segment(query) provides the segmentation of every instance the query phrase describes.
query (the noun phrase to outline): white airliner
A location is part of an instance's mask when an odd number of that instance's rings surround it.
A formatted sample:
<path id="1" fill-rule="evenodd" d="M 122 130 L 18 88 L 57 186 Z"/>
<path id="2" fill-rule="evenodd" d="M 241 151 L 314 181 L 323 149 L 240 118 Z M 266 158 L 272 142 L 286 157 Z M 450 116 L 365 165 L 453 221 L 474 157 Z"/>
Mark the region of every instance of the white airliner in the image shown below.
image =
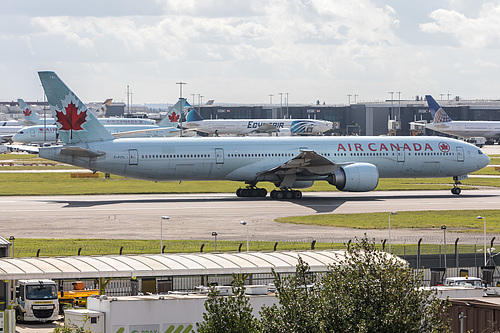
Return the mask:
<path id="1" fill-rule="evenodd" d="M 178 123 L 176 113 L 179 114 L 180 104 L 180 100 L 169 112 L 165 117 L 156 124 L 145 123 L 141 124 L 132 122 L 129 124 L 122 124 L 120 120 L 127 122 L 128 118 L 97 118 L 102 125 L 112 134 L 116 137 L 166 137 L 179 136 L 180 131 L 177 127 Z M 59 135 L 56 124 L 51 125 L 37 125 L 24 127 L 19 130 L 10 138 L 12 142 L 25 144 L 37 144 L 54 143 L 58 141 Z M 104 119 L 116 120 L 118 124 L 114 124 L 114 122 L 103 122 Z"/>
<path id="2" fill-rule="evenodd" d="M 333 123 L 329 121 L 308 119 L 218 119 L 210 119 L 212 120 L 203 119 L 199 113 L 195 109 L 191 109 L 187 115 L 185 124 L 183 122 L 183 127 L 204 133 L 213 134 L 228 134 L 245 135 L 255 133 L 276 133 L 282 131 L 290 133 L 294 135 L 319 135 L 333 128 Z"/>
<path id="3" fill-rule="evenodd" d="M 248 186 L 237 190 L 236 194 L 241 197 L 250 196 L 266 197 L 267 191 L 256 186 L 260 182 L 267 181 L 275 184 L 280 189 L 271 191 L 271 198 L 301 198 L 302 192 L 294 189 L 310 187 L 314 181 L 326 181 L 343 191 L 371 191 L 377 187 L 379 178 L 452 177 L 456 181 L 451 193 L 460 194 L 459 180 L 489 164 L 490 159 L 477 147 L 456 139 L 433 137 L 264 137 L 158 138 L 116 138 L 103 127 L 78 98 L 59 78 L 54 72 L 38 72 L 52 112 L 57 115 L 60 138 L 65 145 L 39 148 L 40 157 L 98 171 L 134 178 L 155 181 L 228 180 L 245 182 Z"/>
<path id="4" fill-rule="evenodd" d="M 464 138 L 481 137 L 498 140 L 500 137 L 500 121 L 453 121 L 439 105 L 430 95 L 426 95 L 427 102 L 433 119 L 433 123 L 427 124 L 424 126 L 428 129 Z"/>
<path id="5" fill-rule="evenodd" d="M 51 125 L 55 124 L 54 118 L 40 118 L 32 109 L 23 99 L 18 99 L 18 103 L 23 113 L 25 122 L 30 125 Z M 98 117 L 100 122 L 105 125 L 154 125 L 155 123 L 153 120 L 141 118 L 134 118 L 112 117 L 106 118 Z M 113 99 L 107 99 L 101 106 L 101 107 L 95 110 L 92 110 L 93 113 L 98 114 L 105 114 L 108 107 L 111 103 Z"/>

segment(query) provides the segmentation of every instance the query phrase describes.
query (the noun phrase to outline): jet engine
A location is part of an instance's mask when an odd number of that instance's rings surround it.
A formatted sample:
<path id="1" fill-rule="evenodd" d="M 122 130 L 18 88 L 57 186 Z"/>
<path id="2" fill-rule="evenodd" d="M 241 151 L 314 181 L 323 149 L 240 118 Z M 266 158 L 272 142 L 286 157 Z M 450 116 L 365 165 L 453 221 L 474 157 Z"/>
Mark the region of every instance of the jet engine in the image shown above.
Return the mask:
<path id="1" fill-rule="evenodd" d="M 335 185 L 340 191 L 346 191 L 359 192 L 372 191 L 378 186 L 379 174 L 377 167 L 375 165 L 368 163 L 354 163 L 342 167 L 329 176 L 327 180 L 331 185 Z"/>

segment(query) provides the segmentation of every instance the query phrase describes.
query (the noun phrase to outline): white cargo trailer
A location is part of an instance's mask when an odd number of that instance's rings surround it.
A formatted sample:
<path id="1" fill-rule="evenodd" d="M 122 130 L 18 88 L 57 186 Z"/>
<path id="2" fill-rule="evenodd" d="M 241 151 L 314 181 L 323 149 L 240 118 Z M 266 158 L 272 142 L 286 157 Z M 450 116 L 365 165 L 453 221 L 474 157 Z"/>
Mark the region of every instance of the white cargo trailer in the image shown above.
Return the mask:
<path id="1" fill-rule="evenodd" d="M 65 321 L 67 325 L 70 318 L 72 323 L 80 327 L 90 328 L 92 332 L 114 333 L 119 332 L 131 332 L 135 331 L 142 332 L 196 332 L 196 323 L 202 322 L 205 309 L 204 304 L 208 297 L 202 294 L 169 294 L 166 295 L 110 297 L 102 296 L 98 298 L 88 298 L 87 305 L 88 310 L 65 310 Z M 274 294 L 264 295 L 249 295 L 255 317 L 263 306 L 277 304 L 277 299 Z M 104 328 L 97 326 L 104 322 Z"/>

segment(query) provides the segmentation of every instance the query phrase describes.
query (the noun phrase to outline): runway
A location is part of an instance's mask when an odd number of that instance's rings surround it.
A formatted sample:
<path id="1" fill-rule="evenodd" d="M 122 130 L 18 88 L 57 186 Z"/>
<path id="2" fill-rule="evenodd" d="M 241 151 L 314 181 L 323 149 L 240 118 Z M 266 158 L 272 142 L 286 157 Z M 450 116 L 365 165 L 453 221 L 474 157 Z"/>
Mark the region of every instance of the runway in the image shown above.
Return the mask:
<path id="1" fill-rule="evenodd" d="M 94 238 L 117 239 L 159 239 L 161 216 L 169 216 L 169 220 L 163 222 L 163 239 L 213 239 L 212 232 L 217 231 L 219 240 L 245 240 L 247 231 L 238 221 L 247 220 L 251 240 L 283 241 L 347 237 L 345 238 L 362 237 L 366 232 L 368 237 L 381 238 L 387 237 L 387 230 L 363 230 L 284 224 L 273 222 L 277 217 L 337 213 L 406 211 L 425 210 L 498 209 L 500 201 L 500 189 L 464 190 L 460 196 L 453 196 L 449 190 L 437 191 L 376 191 L 364 193 L 324 192 L 305 192 L 302 200 L 282 201 L 265 198 L 238 198 L 233 194 L 187 194 L 59 196 L 0 197 L 0 212 L 3 222 L 2 233 L 4 237 L 14 236 L 18 238 Z M 404 242 L 410 237 L 429 237 L 442 235 L 440 230 L 396 230 L 392 231 L 393 242 Z"/>

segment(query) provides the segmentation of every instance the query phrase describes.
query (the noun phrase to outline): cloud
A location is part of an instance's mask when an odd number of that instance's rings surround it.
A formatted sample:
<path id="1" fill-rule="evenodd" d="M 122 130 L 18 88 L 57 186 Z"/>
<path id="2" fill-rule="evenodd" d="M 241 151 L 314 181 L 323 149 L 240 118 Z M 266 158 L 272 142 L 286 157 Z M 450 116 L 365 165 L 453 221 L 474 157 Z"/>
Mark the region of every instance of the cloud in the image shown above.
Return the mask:
<path id="1" fill-rule="evenodd" d="M 420 29 L 424 32 L 433 34 L 440 33 L 449 34 L 453 35 L 462 47 L 473 48 L 498 47 L 500 39 L 500 4 L 488 3 L 484 3 L 476 18 L 472 18 L 468 17 L 464 14 L 454 10 L 438 9 L 431 12 L 430 16 L 435 22 L 425 23 L 420 25 Z"/>

